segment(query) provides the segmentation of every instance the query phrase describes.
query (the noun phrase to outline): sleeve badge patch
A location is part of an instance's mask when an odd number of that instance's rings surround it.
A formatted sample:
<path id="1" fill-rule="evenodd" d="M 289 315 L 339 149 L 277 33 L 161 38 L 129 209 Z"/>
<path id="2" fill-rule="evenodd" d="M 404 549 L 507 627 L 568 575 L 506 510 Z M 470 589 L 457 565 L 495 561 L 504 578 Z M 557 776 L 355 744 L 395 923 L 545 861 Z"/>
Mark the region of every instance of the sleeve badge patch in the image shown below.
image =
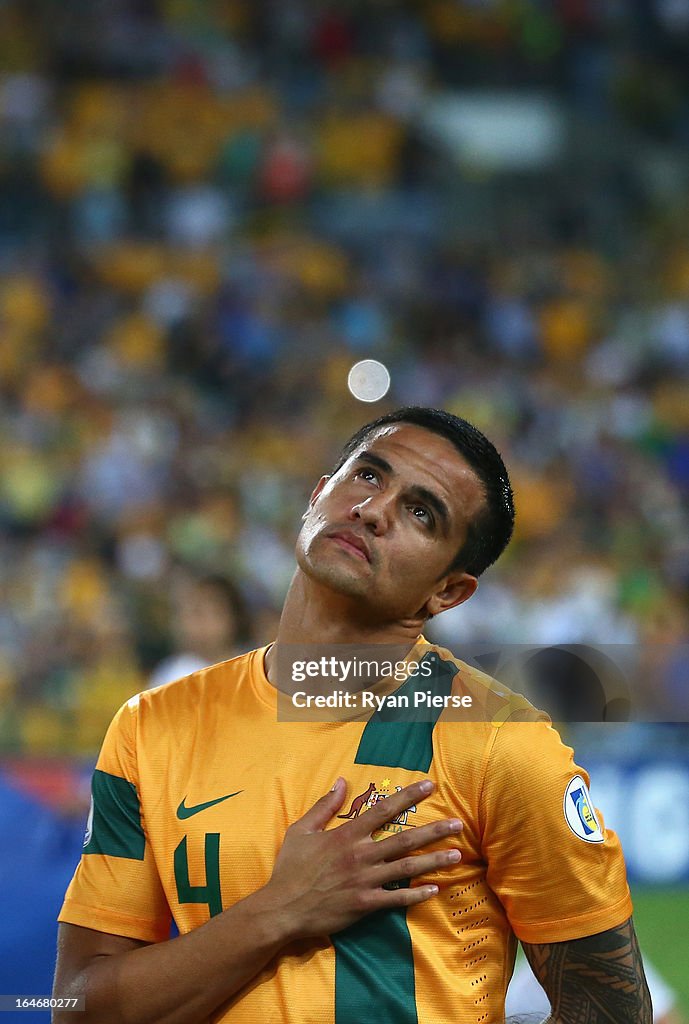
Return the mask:
<path id="1" fill-rule="evenodd" d="M 580 775 L 576 775 L 569 783 L 565 792 L 563 807 L 566 821 L 572 832 L 581 839 L 590 843 L 602 843 L 605 838 L 599 822 L 586 784 Z"/>

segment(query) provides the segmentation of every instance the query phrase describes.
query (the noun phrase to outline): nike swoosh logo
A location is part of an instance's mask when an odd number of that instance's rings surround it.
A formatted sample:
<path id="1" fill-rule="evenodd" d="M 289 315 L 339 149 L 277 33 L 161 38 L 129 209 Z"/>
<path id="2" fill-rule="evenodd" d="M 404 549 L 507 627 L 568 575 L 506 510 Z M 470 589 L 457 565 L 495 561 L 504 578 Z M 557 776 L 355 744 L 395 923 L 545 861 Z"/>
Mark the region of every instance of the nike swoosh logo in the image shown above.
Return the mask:
<path id="1" fill-rule="evenodd" d="M 239 794 L 244 791 L 239 791 L 190 807 L 185 806 L 186 797 L 183 798 L 176 812 L 178 819 L 183 820 L 187 819 L 198 813 Z"/>

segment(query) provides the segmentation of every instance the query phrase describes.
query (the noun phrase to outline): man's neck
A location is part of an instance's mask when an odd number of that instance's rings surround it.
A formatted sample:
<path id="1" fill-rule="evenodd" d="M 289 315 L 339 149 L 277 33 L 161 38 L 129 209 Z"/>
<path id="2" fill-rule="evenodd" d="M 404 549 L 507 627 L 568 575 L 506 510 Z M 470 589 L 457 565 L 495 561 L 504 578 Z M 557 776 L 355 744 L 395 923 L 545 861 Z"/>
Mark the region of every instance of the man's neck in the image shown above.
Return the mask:
<path id="1" fill-rule="evenodd" d="M 290 585 L 281 616 L 276 640 L 266 655 L 265 664 L 268 679 L 275 685 L 277 653 L 281 645 L 305 644 L 322 646 L 332 644 L 366 645 L 383 644 L 396 645 L 410 650 L 420 635 L 423 623 L 421 618 L 406 619 L 383 622 L 371 621 L 359 601 L 337 593 L 313 580 L 297 569 Z"/>

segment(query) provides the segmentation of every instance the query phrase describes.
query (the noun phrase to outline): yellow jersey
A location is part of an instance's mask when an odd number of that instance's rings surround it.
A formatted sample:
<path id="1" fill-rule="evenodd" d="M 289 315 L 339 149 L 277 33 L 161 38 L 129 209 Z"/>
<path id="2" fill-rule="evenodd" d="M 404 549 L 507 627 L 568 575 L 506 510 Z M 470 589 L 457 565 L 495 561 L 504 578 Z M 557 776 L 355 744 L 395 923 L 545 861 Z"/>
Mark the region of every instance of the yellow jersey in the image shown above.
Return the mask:
<path id="1" fill-rule="evenodd" d="M 196 928 L 268 882 L 287 827 L 303 815 L 341 774 L 349 784 L 341 815 L 351 819 L 411 782 L 430 777 L 437 785 L 432 795 L 385 827 L 392 832 L 451 817 L 461 818 L 465 829 L 451 841 L 463 852 L 458 866 L 414 881 L 438 883 L 441 892 L 423 904 L 369 915 L 341 933 L 290 946 L 210 1018 L 213 1024 L 421 1024 L 495 1024 L 503 1019 L 505 993 L 513 968 L 517 937 L 529 943 L 557 942 L 590 935 L 621 924 L 633 912 L 619 843 L 590 802 L 587 777 L 545 716 L 487 676 L 422 638 L 423 656 L 432 662 L 435 692 L 472 694 L 488 713 L 471 722 L 440 707 L 422 720 L 394 720 L 377 710 L 360 720 L 278 721 L 277 692 L 264 675 L 265 647 L 137 696 L 121 708 L 108 730 L 94 775 L 93 796 L 83 855 L 66 895 L 59 921 L 152 942 L 168 939 L 173 917 L 180 934 Z"/>

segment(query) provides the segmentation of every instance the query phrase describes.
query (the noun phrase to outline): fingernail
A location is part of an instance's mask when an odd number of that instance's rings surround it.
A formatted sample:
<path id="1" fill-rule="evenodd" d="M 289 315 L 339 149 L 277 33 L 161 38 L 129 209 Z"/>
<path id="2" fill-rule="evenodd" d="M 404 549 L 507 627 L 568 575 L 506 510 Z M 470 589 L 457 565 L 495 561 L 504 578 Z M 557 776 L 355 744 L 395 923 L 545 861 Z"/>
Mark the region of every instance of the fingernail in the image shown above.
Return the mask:
<path id="1" fill-rule="evenodd" d="M 458 832 L 462 830 L 463 826 L 463 822 L 458 819 L 452 819 L 447 822 L 450 832 Z"/>
<path id="2" fill-rule="evenodd" d="M 458 862 L 461 856 L 460 852 L 456 850 L 450 850 L 447 854 L 447 858 L 448 862 Z"/>
<path id="3" fill-rule="evenodd" d="M 342 777 L 338 777 L 331 788 L 330 792 L 334 792 L 337 788 L 342 780 Z"/>
<path id="4" fill-rule="evenodd" d="M 429 780 L 425 780 L 420 783 L 420 788 L 423 793 L 430 793 L 433 788 L 433 783 Z"/>
<path id="5" fill-rule="evenodd" d="M 431 895 L 437 894 L 439 891 L 439 887 L 435 885 L 429 885 L 427 888 Z"/>

